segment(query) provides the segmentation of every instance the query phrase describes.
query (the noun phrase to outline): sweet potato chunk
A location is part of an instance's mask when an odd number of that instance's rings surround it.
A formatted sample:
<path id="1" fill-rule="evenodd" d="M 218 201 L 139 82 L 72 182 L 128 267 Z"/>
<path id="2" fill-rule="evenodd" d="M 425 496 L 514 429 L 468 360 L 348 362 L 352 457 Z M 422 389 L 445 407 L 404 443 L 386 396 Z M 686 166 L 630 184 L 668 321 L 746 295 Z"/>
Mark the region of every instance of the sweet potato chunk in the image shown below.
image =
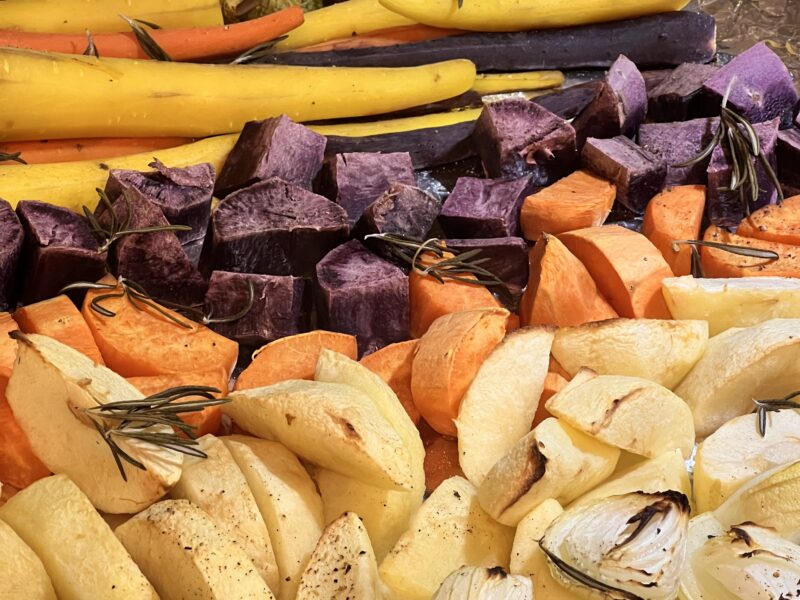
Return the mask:
<path id="1" fill-rule="evenodd" d="M 729 233 L 725 230 L 715 226 L 711 226 L 706 231 L 703 239 L 707 241 L 774 251 L 779 255 L 779 259 L 751 258 L 712 248 L 704 247 L 700 249 L 702 267 L 706 276 L 714 278 L 753 277 L 757 276 L 768 277 L 800 277 L 800 246 L 790 245 L 778 242 L 751 238 Z"/>
<path id="2" fill-rule="evenodd" d="M 693 240 L 699 238 L 705 206 L 706 190 L 704 185 L 670 187 L 650 201 L 645 214 L 642 232 L 658 249 L 676 276 L 691 275 L 691 248 L 687 245 L 674 246 L 673 242 L 677 240 Z"/>
<path id="3" fill-rule="evenodd" d="M 416 425 L 420 419 L 420 414 L 413 401 L 411 389 L 411 377 L 413 360 L 418 344 L 418 340 L 410 340 L 391 344 L 363 357 L 360 362 L 366 367 L 384 380 L 393 390 L 411 419 Z"/>
<path id="4" fill-rule="evenodd" d="M 782 204 L 766 206 L 754 212 L 740 223 L 736 234 L 746 237 L 800 246 L 800 195 L 783 200 Z"/>

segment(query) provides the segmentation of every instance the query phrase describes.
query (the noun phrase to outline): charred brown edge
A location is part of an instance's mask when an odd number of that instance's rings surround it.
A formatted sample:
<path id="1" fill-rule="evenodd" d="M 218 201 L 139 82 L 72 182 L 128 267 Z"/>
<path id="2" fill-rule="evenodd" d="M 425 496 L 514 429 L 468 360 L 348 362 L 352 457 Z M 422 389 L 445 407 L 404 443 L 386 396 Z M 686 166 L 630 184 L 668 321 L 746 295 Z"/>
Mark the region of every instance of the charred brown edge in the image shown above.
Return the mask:
<path id="1" fill-rule="evenodd" d="M 502 513 L 510 508 L 531 489 L 531 487 L 545 475 L 548 458 L 543 455 L 539 449 L 539 441 L 534 438 L 534 443 L 529 450 L 525 468 L 522 474 L 524 479 L 520 484 L 501 512 Z"/>

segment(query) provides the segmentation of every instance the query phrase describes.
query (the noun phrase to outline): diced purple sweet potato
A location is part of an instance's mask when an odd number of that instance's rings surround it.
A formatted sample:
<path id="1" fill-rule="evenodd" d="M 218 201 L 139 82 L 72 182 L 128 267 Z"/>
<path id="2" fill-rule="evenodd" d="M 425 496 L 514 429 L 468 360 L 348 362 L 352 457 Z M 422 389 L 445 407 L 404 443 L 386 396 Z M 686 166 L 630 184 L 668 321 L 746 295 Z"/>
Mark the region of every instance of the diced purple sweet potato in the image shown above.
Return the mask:
<path id="1" fill-rule="evenodd" d="M 778 132 L 777 155 L 778 177 L 782 184 L 796 188 L 800 188 L 800 129 L 789 129 Z"/>
<path id="2" fill-rule="evenodd" d="M 726 227 L 738 225 L 746 215 L 738 192 L 723 190 L 730 185 L 732 170 L 730 158 L 725 147 L 718 145 L 712 154 L 710 163 L 707 170 L 708 180 L 707 206 L 709 219 L 713 225 Z M 777 169 L 776 150 L 780 117 L 767 122 L 757 123 L 753 126 L 760 141 L 761 151 L 769 161 L 773 169 Z M 767 204 L 774 204 L 777 200 L 777 190 L 760 161 L 753 157 L 760 191 L 757 201 L 749 209 L 754 210 Z"/>
<path id="3" fill-rule="evenodd" d="M 671 74 L 672 70 L 668 69 L 653 69 L 649 70 L 641 71 L 648 94 L 659 85 Z"/>
<path id="4" fill-rule="evenodd" d="M 476 124 L 474 135 L 476 148 L 481 158 L 487 176 L 491 178 L 532 176 L 533 185 L 541 186 L 550 184 L 573 169 L 578 160 L 575 131 L 571 125 L 561 118 L 539 105 L 524 99 L 511 98 L 489 104 L 483 110 Z"/>
<path id="5" fill-rule="evenodd" d="M 0 199 L 0 311 L 7 311 L 15 306 L 18 295 L 17 291 L 19 266 L 22 253 L 24 234 L 20 221 L 8 202 Z M 31 279 L 35 276 L 32 272 Z"/>
<path id="6" fill-rule="evenodd" d="M 278 178 L 290 183 L 310 190 L 323 162 L 326 143 L 326 138 L 301 125 L 294 122 L 285 114 L 279 117 L 246 123 L 236 143 L 227 158 L 217 180 L 215 192 L 217 197 L 223 198 L 235 191 L 271 178 Z"/>
<path id="7" fill-rule="evenodd" d="M 408 278 L 400 268 L 371 252 L 359 241 L 353 240 L 332 250 L 316 267 L 315 294 L 319 325 L 323 328 L 356 336 L 360 355 L 369 353 L 389 344 L 409 339 L 410 317 Z"/>
<path id="8" fill-rule="evenodd" d="M 692 166 L 680 167 L 675 166 L 689 161 L 698 155 L 711 142 L 719 123 L 719 118 L 702 118 L 688 121 L 667 123 L 646 123 L 641 126 L 639 132 L 639 145 L 666 163 L 667 171 L 665 186 L 671 186 L 706 183 L 706 170 L 710 161 L 710 157 Z"/>
<path id="9" fill-rule="evenodd" d="M 667 170 L 666 163 L 651 153 L 637 145 L 624 135 L 608 139 L 588 138 L 582 152 L 582 161 L 589 170 L 614 183 L 617 188 L 617 200 L 631 210 L 637 213 L 643 212 L 649 202 L 663 187 Z"/>
<path id="10" fill-rule="evenodd" d="M 249 299 L 249 284 L 253 286 L 254 298 L 251 308 L 241 319 L 228 323 L 211 323 L 212 329 L 246 347 L 259 347 L 277 339 L 307 331 L 309 326 L 309 291 L 306 279 L 290 276 L 280 276 L 214 271 L 211 276 L 208 290 L 205 297 L 205 305 L 212 318 L 223 318 L 235 315 L 247 308 Z"/>
<path id="11" fill-rule="evenodd" d="M 587 139 L 591 137 L 600 138 L 610 138 L 621 134 L 620 103 L 618 96 L 607 82 L 603 81 L 594 100 L 571 122 L 576 132 L 576 141 L 578 149 L 582 149 Z"/>
<path id="12" fill-rule="evenodd" d="M 322 194 L 346 209 L 351 227 L 356 223 L 364 211 L 375 199 L 386 191 L 391 183 L 397 182 L 412 186 L 417 185 L 410 154 L 406 152 L 400 152 L 383 154 L 377 153 L 351 153 L 339 154 L 326 160 L 322 175 L 321 186 Z"/>
<path id="13" fill-rule="evenodd" d="M 37 201 L 21 201 L 17 207 L 17 214 L 25 232 L 24 259 L 24 268 L 27 275 L 24 279 L 22 301 L 27 304 L 40 301 L 54 296 L 66 285 L 80 281 L 93 282 L 101 278 L 106 272 L 106 252 L 99 252 L 99 245 L 85 218 L 68 209 Z"/>
<path id="14" fill-rule="evenodd" d="M 700 104 L 702 99 L 701 91 L 705 82 L 719 70 L 718 66 L 707 64 L 685 63 L 675 69 L 657 86 L 648 92 L 648 120 L 660 122 L 683 121 L 701 112 Z"/>
<path id="15" fill-rule="evenodd" d="M 308 275 L 313 272 L 315 264 L 333 248 L 347 239 L 349 230 L 346 212 L 342 207 L 297 185 L 290 184 L 278 179 L 272 179 L 235 192 L 222 201 L 212 213 L 212 236 L 209 261 L 211 269 L 217 270 L 275 275 Z"/>
<path id="16" fill-rule="evenodd" d="M 603 81 L 591 81 L 541 95 L 531 100 L 554 114 L 564 119 L 573 119 L 583 111 L 596 97 L 603 86 Z"/>
<path id="17" fill-rule="evenodd" d="M 443 240 L 446 246 L 457 251 L 464 252 L 480 249 L 480 254 L 476 255 L 474 259 L 489 259 L 480 265 L 506 283 L 513 297 L 521 294 L 528 281 L 529 270 L 528 247 L 524 239 L 517 237 L 497 237 L 499 238 L 467 239 L 449 239 Z"/>
<path id="18" fill-rule="evenodd" d="M 708 79 L 703 86 L 704 92 L 708 95 L 711 105 L 718 113 L 720 104 L 732 80 L 728 102 L 728 106 L 753 123 L 764 122 L 781 116 L 788 110 L 793 108 L 799 99 L 791 75 L 784 63 L 764 42 L 755 45 L 737 56 Z"/>
<path id="19" fill-rule="evenodd" d="M 467 177 L 460 178 L 442 208 L 439 218 L 440 224 L 449 237 L 460 238 L 478 238 L 516 236 L 519 232 L 519 216 L 522 203 L 527 195 L 533 191 L 531 175 L 513 179 L 483 179 Z"/>
<path id="20" fill-rule="evenodd" d="M 418 188 L 400 183 L 393 183 L 380 197 L 367 207 L 353 231 L 354 237 L 361 238 L 368 234 L 387 233 L 397 234 L 419 239 L 424 239 L 439 213 L 441 204 L 437 199 Z"/>

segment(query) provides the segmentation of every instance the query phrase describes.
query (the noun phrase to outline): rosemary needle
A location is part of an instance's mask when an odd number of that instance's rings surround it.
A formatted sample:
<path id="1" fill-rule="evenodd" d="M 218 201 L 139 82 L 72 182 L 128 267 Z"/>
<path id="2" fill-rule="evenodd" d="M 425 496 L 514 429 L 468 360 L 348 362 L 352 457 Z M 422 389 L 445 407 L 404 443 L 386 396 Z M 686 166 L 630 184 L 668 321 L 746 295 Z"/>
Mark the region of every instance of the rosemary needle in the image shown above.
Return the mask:
<path id="1" fill-rule="evenodd" d="M 17 152 L 11 153 L 0 152 L 0 162 L 8 161 L 12 161 L 17 162 L 21 164 L 28 164 L 21 156 L 21 152 Z"/>
<path id="2" fill-rule="evenodd" d="M 95 44 L 93 37 L 88 29 L 85 31 L 87 39 L 87 48 L 82 54 L 88 56 L 93 56 L 100 59 L 100 55 Z"/>
<path id="3" fill-rule="evenodd" d="M 142 25 L 154 29 L 160 29 L 159 25 L 137 19 L 132 19 L 124 15 L 119 15 L 129 26 L 132 30 L 142 50 L 152 59 L 159 61 L 171 62 L 173 58 L 164 50 L 159 45 L 146 30 Z"/>
<path id="4" fill-rule="evenodd" d="M 767 424 L 767 413 L 784 409 L 800 409 L 800 404 L 792 399 L 800 397 L 800 391 L 795 391 L 780 399 L 762 400 L 752 400 L 756 406 L 759 433 L 763 438 L 766 434 Z"/>

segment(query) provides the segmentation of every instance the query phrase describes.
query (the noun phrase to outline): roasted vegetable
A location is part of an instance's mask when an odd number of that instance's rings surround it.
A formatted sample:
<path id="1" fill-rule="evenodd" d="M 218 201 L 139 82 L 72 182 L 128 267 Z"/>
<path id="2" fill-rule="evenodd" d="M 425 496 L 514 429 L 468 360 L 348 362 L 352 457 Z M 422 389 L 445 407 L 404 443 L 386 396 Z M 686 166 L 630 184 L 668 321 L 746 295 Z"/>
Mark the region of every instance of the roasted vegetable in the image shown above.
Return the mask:
<path id="1" fill-rule="evenodd" d="M 510 575 L 500 567 L 488 568 L 464 567 L 453 572 L 444 580 L 432 600 L 533 600 L 533 586 L 530 578 L 518 575 Z"/>
<path id="2" fill-rule="evenodd" d="M 528 248 L 524 240 L 518 237 L 490 237 L 492 238 L 450 239 L 444 240 L 445 245 L 455 251 L 460 253 L 480 250 L 475 257 L 478 261 L 483 259 L 481 266 L 504 282 L 513 296 L 518 296 L 527 283 L 528 279 Z"/>
<path id="3" fill-rule="evenodd" d="M 684 121 L 691 117 L 700 114 L 702 97 L 701 92 L 703 84 L 718 71 L 718 66 L 707 64 L 685 63 L 673 69 L 657 86 L 648 91 L 648 116 L 650 120 L 661 122 Z"/>
<path id="4" fill-rule="evenodd" d="M 778 242 L 746 237 L 730 233 L 726 229 L 710 225 L 705 232 L 702 241 L 740 247 L 739 254 L 723 249 L 705 246 L 700 248 L 701 264 L 705 276 L 714 278 L 747 277 L 800 277 L 800 250 L 797 246 Z"/>
<path id="5" fill-rule="evenodd" d="M 646 123 L 641 126 L 639 132 L 639 146 L 667 164 L 667 172 L 664 186 L 696 184 L 705 184 L 707 180 L 706 170 L 710 161 L 710 156 L 691 165 L 677 166 L 693 160 L 712 140 L 719 125 L 719 120 L 715 118 L 701 118 L 692 120 L 667 123 Z"/>
<path id="6" fill-rule="evenodd" d="M 793 129 L 778 132 L 777 157 L 778 176 L 781 182 L 789 186 L 800 188 L 800 130 L 793 127 Z"/>
<path id="7" fill-rule="evenodd" d="M 767 206 L 755 211 L 748 217 L 740 223 L 737 234 L 747 237 L 800 246 L 800 195 L 785 199 L 781 204 Z"/>
<path id="8" fill-rule="evenodd" d="M 442 208 L 439 220 L 448 236 L 468 238 L 517 236 L 519 232 L 519 218 L 520 208 L 526 195 L 532 190 L 532 175 L 524 175 L 516 178 L 484 179 L 468 177 L 460 177 Z"/>
<path id="9" fill-rule="evenodd" d="M 373 234 L 396 234 L 418 239 L 425 239 L 439 213 L 440 203 L 438 199 L 416 187 L 402 183 L 395 182 L 390 185 L 387 190 L 366 208 L 353 231 L 353 236 L 359 238 Z M 391 254 L 384 245 L 376 242 L 372 243 L 368 240 L 367 245 L 376 252 L 388 258 Z"/>
<path id="10" fill-rule="evenodd" d="M 694 240 L 700 237 L 702 223 L 705 210 L 706 192 L 705 185 L 671 187 L 654 197 L 648 205 L 646 210 L 642 228 L 642 232 L 658 249 L 676 276 L 692 274 L 692 248 L 687 245 L 675 245 L 677 240 Z"/>
<path id="11" fill-rule="evenodd" d="M 16 214 L 7 202 L 0 200 L 0 310 L 7 310 L 14 307 L 16 303 L 18 283 L 17 281 L 19 265 L 23 247 L 24 231 Z"/>
<path id="12" fill-rule="evenodd" d="M 595 99 L 603 85 L 603 81 L 593 81 L 571 86 L 564 89 L 537 96 L 532 101 L 564 119 L 573 119 L 577 116 Z"/>

